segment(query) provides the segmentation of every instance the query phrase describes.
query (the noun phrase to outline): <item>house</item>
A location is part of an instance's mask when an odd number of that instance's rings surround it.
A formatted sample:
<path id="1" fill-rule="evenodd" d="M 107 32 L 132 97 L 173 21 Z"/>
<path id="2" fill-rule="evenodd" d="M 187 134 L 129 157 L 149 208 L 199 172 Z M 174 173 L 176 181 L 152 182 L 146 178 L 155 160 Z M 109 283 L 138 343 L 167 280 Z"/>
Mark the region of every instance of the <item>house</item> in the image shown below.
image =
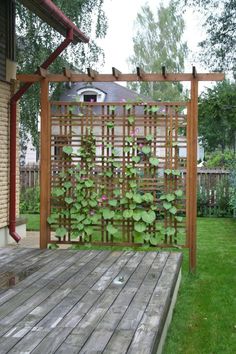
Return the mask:
<path id="1" fill-rule="evenodd" d="M 21 239 L 19 235 L 24 236 L 25 232 L 25 225 L 18 225 L 17 218 L 19 206 L 19 183 L 18 148 L 17 143 L 18 139 L 17 122 L 17 103 L 21 96 L 31 84 L 26 84 L 15 94 L 16 65 L 15 46 L 15 0 L 1 0 L 0 3 L 0 105 L 0 139 L 1 143 L 0 158 L 0 183 L 1 187 L 0 202 L 0 247 L 15 239 L 17 242 Z M 24 6 L 37 15 L 66 38 L 50 57 L 42 64 L 42 68 L 46 69 L 52 62 L 71 42 L 75 44 L 79 42 L 88 42 L 89 40 L 60 10 L 51 0 L 19 0 Z"/>

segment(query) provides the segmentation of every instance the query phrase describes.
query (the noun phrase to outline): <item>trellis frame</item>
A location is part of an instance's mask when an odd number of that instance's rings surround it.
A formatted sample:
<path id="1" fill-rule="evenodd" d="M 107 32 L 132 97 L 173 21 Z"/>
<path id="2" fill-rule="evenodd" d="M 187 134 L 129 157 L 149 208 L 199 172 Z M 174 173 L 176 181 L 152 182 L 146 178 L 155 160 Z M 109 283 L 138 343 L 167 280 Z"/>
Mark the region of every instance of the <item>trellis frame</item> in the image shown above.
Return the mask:
<path id="1" fill-rule="evenodd" d="M 89 68 L 87 74 L 76 74 L 65 68 L 63 74 L 51 74 L 42 69 L 39 74 L 18 74 L 16 78 L 22 82 L 40 82 L 41 92 L 40 100 L 41 104 L 41 140 L 40 185 L 45 187 L 40 189 L 40 248 L 46 248 L 49 240 L 50 228 L 47 222 L 47 218 L 50 213 L 50 131 L 49 108 L 49 82 L 107 82 L 122 81 L 131 82 L 135 81 L 160 82 L 190 82 L 191 86 L 190 91 L 190 106 L 187 129 L 188 140 L 186 193 L 187 198 L 186 203 L 186 215 L 187 223 L 186 225 L 188 238 L 189 258 L 189 268 L 191 272 L 195 272 L 196 268 L 196 227 L 197 205 L 197 150 L 198 128 L 198 85 L 199 81 L 219 81 L 224 80 L 224 73 L 209 73 L 197 74 L 195 67 L 193 67 L 192 73 L 175 74 L 166 73 L 165 67 L 162 67 L 162 74 L 158 74 L 154 73 L 148 74 L 137 68 L 137 74 L 123 74 L 118 70 L 112 67 L 112 74 L 100 74 Z"/>

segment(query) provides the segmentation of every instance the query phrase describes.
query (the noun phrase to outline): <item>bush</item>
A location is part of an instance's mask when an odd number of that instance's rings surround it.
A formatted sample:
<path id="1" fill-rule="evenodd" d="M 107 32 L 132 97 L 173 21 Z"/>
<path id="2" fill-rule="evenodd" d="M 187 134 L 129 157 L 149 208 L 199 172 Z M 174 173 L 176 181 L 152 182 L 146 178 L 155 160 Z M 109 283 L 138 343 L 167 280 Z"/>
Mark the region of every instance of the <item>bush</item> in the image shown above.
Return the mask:
<path id="1" fill-rule="evenodd" d="M 33 188 L 22 188 L 20 192 L 20 214 L 28 214 L 26 213 L 33 214 L 38 214 L 40 211 L 40 191 L 39 187 L 35 187 Z"/>

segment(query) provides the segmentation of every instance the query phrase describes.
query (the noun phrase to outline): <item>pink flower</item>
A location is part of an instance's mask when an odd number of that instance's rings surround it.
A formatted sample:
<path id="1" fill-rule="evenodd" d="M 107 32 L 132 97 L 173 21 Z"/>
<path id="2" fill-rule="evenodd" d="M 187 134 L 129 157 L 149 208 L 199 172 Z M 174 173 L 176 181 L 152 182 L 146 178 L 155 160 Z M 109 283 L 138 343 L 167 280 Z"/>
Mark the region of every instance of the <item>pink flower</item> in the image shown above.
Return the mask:
<path id="1" fill-rule="evenodd" d="M 90 102 L 94 102 L 94 98 L 93 100 L 91 97 Z"/>
<path id="2" fill-rule="evenodd" d="M 140 143 L 138 146 L 140 147 L 138 148 L 142 148 L 143 146 L 144 145 Z"/>
<path id="3" fill-rule="evenodd" d="M 92 209 L 90 212 L 90 215 L 94 215 L 95 213 Z"/>
<path id="4" fill-rule="evenodd" d="M 102 195 L 101 199 L 102 201 L 106 201 L 108 199 L 107 196 L 103 195 Z"/>

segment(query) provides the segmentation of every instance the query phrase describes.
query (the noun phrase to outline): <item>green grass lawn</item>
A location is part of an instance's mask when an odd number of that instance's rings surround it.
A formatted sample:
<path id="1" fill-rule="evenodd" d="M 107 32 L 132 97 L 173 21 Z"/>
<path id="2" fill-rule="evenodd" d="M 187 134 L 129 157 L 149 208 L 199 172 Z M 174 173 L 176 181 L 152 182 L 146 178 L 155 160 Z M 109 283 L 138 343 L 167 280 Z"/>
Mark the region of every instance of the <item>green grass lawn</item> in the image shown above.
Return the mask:
<path id="1" fill-rule="evenodd" d="M 26 224 L 27 231 L 39 231 L 40 227 L 40 215 L 38 214 L 21 214 L 22 217 L 27 219 L 27 226 Z"/>
<path id="2" fill-rule="evenodd" d="M 163 354 L 236 354 L 236 220 L 228 219 L 198 218 L 198 253 L 197 276 L 188 275 L 188 264 L 187 253 L 184 260 L 182 281 L 172 322 L 168 332 L 167 340 Z"/>
<path id="3" fill-rule="evenodd" d="M 166 343 L 163 354 L 236 354 L 236 220 L 219 218 L 198 218 L 198 253 L 197 274 L 194 276 L 188 273 L 188 255 L 187 251 L 185 252 L 181 287 L 180 288 L 172 322 L 169 329 Z M 39 230 L 39 215 L 25 215 L 28 219 L 27 228 L 31 230 Z"/>

